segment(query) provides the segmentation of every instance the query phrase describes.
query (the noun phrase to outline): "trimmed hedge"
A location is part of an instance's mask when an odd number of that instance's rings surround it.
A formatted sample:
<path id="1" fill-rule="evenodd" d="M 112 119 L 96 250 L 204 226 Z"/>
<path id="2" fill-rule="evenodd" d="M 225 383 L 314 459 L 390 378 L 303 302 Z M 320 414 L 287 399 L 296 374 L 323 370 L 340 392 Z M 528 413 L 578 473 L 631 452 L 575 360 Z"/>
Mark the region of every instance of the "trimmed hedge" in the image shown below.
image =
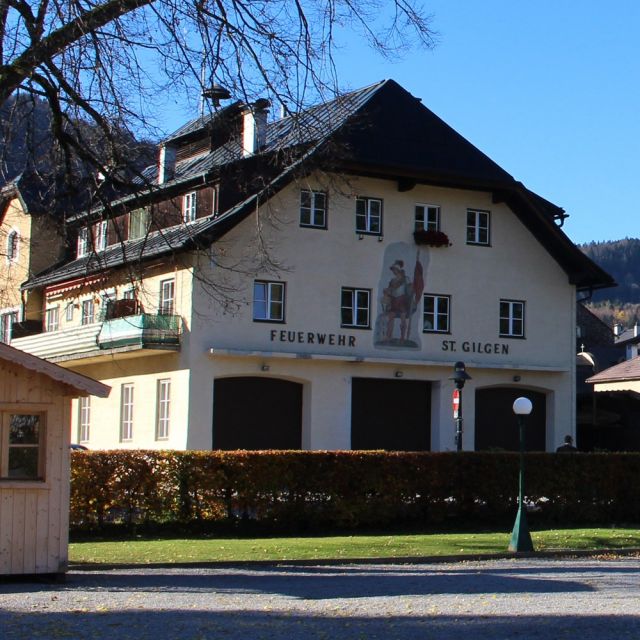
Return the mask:
<path id="1" fill-rule="evenodd" d="M 390 526 L 486 526 L 512 522 L 517 505 L 519 454 L 470 452 L 450 453 L 260 451 L 256 452 L 132 451 L 72 452 L 70 524 L 73 532 L 103 531 L 118 524 L 127 528 L 169 526 L 208 528 L 235 527 L 244 523 L 284 531 Z M 531 524 L 583 524 L 613 522 L 640 522 L 640 454 L 536 454 L 527 454 L 525 491 Z"/>

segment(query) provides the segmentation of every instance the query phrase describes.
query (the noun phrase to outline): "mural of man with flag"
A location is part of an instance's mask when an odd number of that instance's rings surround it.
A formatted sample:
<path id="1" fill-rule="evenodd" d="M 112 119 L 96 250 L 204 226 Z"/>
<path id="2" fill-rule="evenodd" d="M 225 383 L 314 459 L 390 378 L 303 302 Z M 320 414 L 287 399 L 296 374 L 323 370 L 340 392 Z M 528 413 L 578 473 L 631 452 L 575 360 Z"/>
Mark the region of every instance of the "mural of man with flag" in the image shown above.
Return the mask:
<path id="1" fill-rule="evenodd" d="M 416 254 L 413 279 L 409 279 L 404 269 L 405 261 L 399 258 L 394 259 L 389 268 L 392 273 L 392 277 L 382 291 L 380 302 L 381 311 L 376 328 L 375 346 L 389 347 L 420 348 L 417 340 L 411 339 L 411 318 L 419 306 L 421 296 L 424 289 L 424 273 L 419 250 Z"/>

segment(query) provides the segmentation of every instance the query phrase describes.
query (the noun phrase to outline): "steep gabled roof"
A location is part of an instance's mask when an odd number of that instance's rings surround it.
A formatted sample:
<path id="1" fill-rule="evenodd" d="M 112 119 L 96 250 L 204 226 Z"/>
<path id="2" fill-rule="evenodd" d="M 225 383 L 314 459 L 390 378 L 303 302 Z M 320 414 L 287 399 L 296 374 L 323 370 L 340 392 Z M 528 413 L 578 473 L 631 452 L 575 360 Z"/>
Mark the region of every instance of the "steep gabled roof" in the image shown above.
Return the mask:
<path id="1" fill-rule="evenodd" d="M 262 173 L 266 183 L 220 215 L 151 233 L 146 239 L 129 241 L 93 256 L 84 257 L 35 277 L 25 284 L 26 289 L 98 272 L 106 268 L 204 245 L 225 233 L 295 178 L 319 166 L 331 170 L 398 180 L 399 188 L 409 188 L 419 183 L 492 192 L 495 201 L 505 202 L 566 272 L 571 283 L 582 289 L 614 286 L 613 279 L 578 249 L 555 223 L 565 217 L 564 211 L 526 188 L 427 108 L 416 98 L 392 80 L 385 80 L 268 124 L 264 145 L 256 156 L 244 159 L 240 140 L 236 136 L 212 150 L 177 163 L 171 180 L 148 190 L 158 197 L 192 181 L 202 184 L 228 166 L 254 167 L 255 158 L 264 158 L 270 169 Z M 167 141 L 174 142 L 199 135 L 217 125 L 240 107 L 236 103 L 207 117 L 194 120 L 177 130 Z M 150 185 L 157 182 L 157 167 L 152 166 L 144 173 Z M 141 194 L 123 199 L 133 203 Z"/>

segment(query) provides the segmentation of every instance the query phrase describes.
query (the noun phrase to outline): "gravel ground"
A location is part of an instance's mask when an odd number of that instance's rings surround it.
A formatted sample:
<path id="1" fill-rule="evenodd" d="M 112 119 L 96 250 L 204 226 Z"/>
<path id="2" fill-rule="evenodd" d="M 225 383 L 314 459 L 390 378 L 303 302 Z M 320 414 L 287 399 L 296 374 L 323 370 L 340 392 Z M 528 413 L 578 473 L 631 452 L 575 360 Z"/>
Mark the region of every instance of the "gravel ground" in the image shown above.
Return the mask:
<path id="1" fill-rule="evenodd" d="M 444 564 L 293 566 L 214 568 L 147 568 L 68 572 L 66 584 L 44 584 L 0 582 L 0 639 L 23 640 L 34 638 L 83 638 L 121 640 L 288 639 L 448 639 L 484 640 L 548 638 L 609 639 L 640 638 L 640 559 L 516 559 Z"/>

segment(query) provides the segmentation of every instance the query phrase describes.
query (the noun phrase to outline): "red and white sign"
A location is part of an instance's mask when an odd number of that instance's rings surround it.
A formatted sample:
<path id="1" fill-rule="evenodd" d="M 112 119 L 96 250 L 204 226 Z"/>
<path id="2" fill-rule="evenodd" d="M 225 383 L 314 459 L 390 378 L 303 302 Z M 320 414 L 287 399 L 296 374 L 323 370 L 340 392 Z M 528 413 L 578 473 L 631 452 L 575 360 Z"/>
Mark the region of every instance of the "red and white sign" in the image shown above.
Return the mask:
<path id="1" fill-rule="evenodd" d="M 452 398 L 453 418 L 457 419 L 459 416 L 460 396 L 460 392 L 458 389 L 454 389 Z"/>

